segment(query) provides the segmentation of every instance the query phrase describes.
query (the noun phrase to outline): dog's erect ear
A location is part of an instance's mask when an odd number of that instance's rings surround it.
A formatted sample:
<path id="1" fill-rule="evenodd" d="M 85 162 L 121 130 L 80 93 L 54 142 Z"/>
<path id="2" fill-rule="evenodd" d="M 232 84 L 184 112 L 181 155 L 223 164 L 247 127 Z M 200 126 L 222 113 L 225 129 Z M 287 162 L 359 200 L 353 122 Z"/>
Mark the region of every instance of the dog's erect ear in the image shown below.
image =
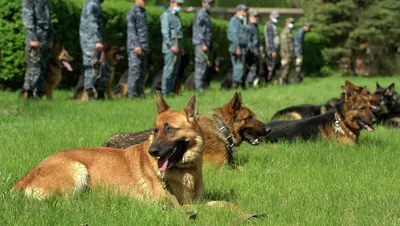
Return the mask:
<path id="1" fill-rule="evenodd" d="M 385 95 L 390 96 L 392 96 L 394 93 L 395 85 L 393 82 L 386 90 Z"/>
<path id="2" fill-rule="evenodd" d="M 360 89 L 360 87 L 355 85 L 349 81 L 347 79 L 345 82 L 345 87 L 351 88 L 353 91 L 356 91 Z"/>
<path id="3" fill-rule="evenodd" d="M 157 91 L 156 94 L 156 98 L 157 110 L 158 114 L 159 114 L 164 111 L 168 110 L 170 108 L 164 99 L 159 91 Z"/>
<path id="4" fill-rule="evenodd" d="M 360 92 L 361 95 L 366 96 L 370 94 L 369 90 L 365 87 L 366 88 L 363 88 Z"/>
<path id="5" fill-rule="evenodd" d="M 344 93 L 345 95 L 345 102 L 351 102 L 352 100 L 353 95 L 354 97 L 354 92 L 352 88 L 348 87 L 345 87 Z"/>
<path id="6" fill-rule="evenodd" d="M 376 89 L 378 89 L 382 88 L 378 82 L 376 82 Z"/>
<path id="7" fill-rule="evenodd" d="M 198 120 L 198 106 L 196 101 L 196 97 L 193 95 L 190 99 L 187 105 L 184 109 L 185 112 L 187 117 L 188 122 L 194 122 Z"/>
<path id="8" fill-rule="evenodd" d="M 242 99 L 242 93 L 240 91 L 238 94 L 240 102 L 241 106 L 243 102 Z"/>
<path id="9" fill-rule="evenodd" d="M 236 91 L 234 95 L 228 104 L 229 105 L 231 110 L 234 112 L 238 111 L 241 107 L 242 103 L 241 102 L 241 94 L 238 94 Z"/>

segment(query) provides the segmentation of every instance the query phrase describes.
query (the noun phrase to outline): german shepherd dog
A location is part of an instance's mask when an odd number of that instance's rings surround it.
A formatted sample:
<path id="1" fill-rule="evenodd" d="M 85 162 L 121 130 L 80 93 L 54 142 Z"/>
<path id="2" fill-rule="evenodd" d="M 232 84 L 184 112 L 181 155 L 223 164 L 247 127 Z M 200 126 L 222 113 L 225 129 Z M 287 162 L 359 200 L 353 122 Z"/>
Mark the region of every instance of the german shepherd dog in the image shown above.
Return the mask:
<path id="1" fill-rule="evenodd" d="M 111 88 L 115 73 L 115 67 L 118 63 L 123 57 L 122 53 L 124 52 L 124 47 L 118 46 L 114 46 L 106 45 L 104 49 L 105 56 L 104 64 L 102 65 L 103 69 L 102 68 L 102 73 L 107 73 L 109 76 L 109 80 L 108 85 L 105 91 L 105 94 L 108 99 L 112 99 L 112 93 Z M 75 88 L 74 92 L 73 99 L 84 101 L 88 100 L 88 95 L 85 89 L 84 88 L 84 74 L 79 77 L 78 83 Z"/>
<path id="2" fill-rule="evenodd" d="M 342 93 L 341 97 L 337 98 L 333 98 L 329 100 L 326 104 L 320 105 L 303 104 L 301 105 L 293 106 L 280 110 L 273 115 L 272 119 L 283 118 L 287 118 L 297 120 L 305 118 L 317 116 L 322 114 L 332 109 L 335 109 L 337 104 L 344 99 L 344 93 Z M 351 88 L 354 92 L 359 94 L 363 90 L 368 99 L 371 103 L 374 111 L 378 110 L 378 104 L 381 98 L 377 95 L 372 93 L 365 87 L 357 86 L 350 82 L 346 80 L 344 86 L 342 86 L 343 89 L 347 88 Z"/>
<path id="3" fill-rule="evenodd" d="M 45 94 L 48 100 L 52 100 L 53 98 L 53 93 L 54 89 L 58 86 L 61 81 L 62 77 L 62 69 L 65 68 L 69 71 L 73 70 L 70 64 L 72 62 L 73 58 L 69 55 L 68 51 L 63 47 L 65 46 L 55 45 L 53 49 L 51 59 L 49 63 L 49 66 L 47 74 L 45 78 Z"/>
<path id="4" fill-rule="evenodd" d="M 234 162 L 233 156 L 234 146 L 239 147 L 244 140 L 252 145 L 258 145 L 260 137 L 265 136 L 270 130 L 265 128 L 263 123 L 257 120 L 253 112 L 242 104 L 242 98 L 240 93 L 235 93 L 230 102 L 219 108 L 213 109 L 208 115 L 200 116 L 198 123 L 203 132 L 204 140 L 206 148 L 202 158 L 206 162 L 212 163 L 220 167 L 225 164 Z M 118 133 L 111 136 L 103 146 L 108 147 L 121 148 L 126 148 L 132 145 L 141 143 L 154 133 L 150 130 L 134 133 Z"/>
<path id="5" fill-rule="evenodd" d="M 369 90 L 365 89 L 358 94 L 347 86 L 344 95 L 344 99 L 337 104 L 335 109 L 330 110 L 324 114 L 310 118 L 290 121 L 272 121 L 266 124 L 266 127 L 271 128 L 271 132 L 263 138 L 264 141 L 275 142 L 282 140 L 287 140 L 291 141 L 297 139 L 303 139 L 307 140 L 311 139 L 320 138 L 332 140 L 336 139 L 342 144 L 355 145 L 358 141 L 359 134 L 362 129 L 365 129 L 371 132 L 375 130 L 371 125 L 377 120 L 371 111 L 371 105 L 366 95 Z"/>
<path id="6" fill-rule="evenodd" d="M 157 108 L 158 114 L 154 126 L 153 132 L 146 141 L 138 145 L 132 146 L 124 150 L 112 148 L 94 148 L 74 149 L 56 153 L 46 158 L 35 167 L 25 176 L 15 182 L 14 189 L 24 191 L 25 195 L 39 199 L 45 199 L 56 194 L 65 195 L 78 192 L 86 188 L 95 189 L 102 188 L 135 198 L 149 200 L 165 200 L 167 192 L 175 195 L 180 204 L 203 198 L 204 189 L 202 171 L 202 154 L 204 150 L 204 139 L 198 121 L 196 97 L 192 96 L 186 107 L 180 112 L 171 109 L 159 93 L 157 93 Z"/>
<path id="7" fill-rule="evenodd" d="M 377 82 L 377 89 L 374 93 L 382 97 L 382 100 L 380 106 L 381 110 L 375 114 L 377 117 L 377 123 L 389 126 L 400 127 L 400 98 L 399 94 L 395 91 L 395 84 L 393 83 L 386 88 L 382 87 Z"/>

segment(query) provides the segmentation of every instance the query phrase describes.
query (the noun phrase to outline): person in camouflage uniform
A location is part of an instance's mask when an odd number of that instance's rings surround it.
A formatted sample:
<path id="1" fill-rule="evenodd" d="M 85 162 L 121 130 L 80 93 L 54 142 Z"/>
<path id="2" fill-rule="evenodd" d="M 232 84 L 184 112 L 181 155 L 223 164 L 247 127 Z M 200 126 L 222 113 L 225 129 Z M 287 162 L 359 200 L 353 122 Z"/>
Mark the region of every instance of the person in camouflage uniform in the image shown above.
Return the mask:
<path id="1" fill-rule="evenodd" d="M 96 90 L 98 94 L 98 99 L 104 99 L 104 87 L 108 87 L 104 84 L 108 83 L 107 73 L 102 73 L 101 69 L 105 59 L 103 40 L 103 27 L 102 6 L 103 0 L 86 0 L 82 10 L 80 21 L 80 40 L 83 56 L 84 78 L 84 87 L 88 94 L 90 100 L 94 100 L 94 89 L 93 91 L 96 79 L 98 86 Z"/>
<path id="2" fill-rule="evenodd" d="M 246 61 L 249 67 L 249 71 L 247 75 L 247 80 L 248 86 L 249 88 L 253 87 L 253 83 L 256 77 L 259 62 L 260 46 L 259 37 L 257 12 L 249 12 L 249 23 L 246 28 L 249 42 L 248 41 L 247 50 Z"/>
<path id="3" fill-rule="evenodd" d="M 298 73 L 297 76 L 296 80 L 293 82 L 298 83 L 302 82 L 303 78 L 303 76 L 301 70 L 303 59 L 304 43 L 304 39 L 305 33 L 310 31 L 311 25 L 311 23 L 307 21 L 301 29 L 300 27 L 296 33 L 294 40 L 294 54 L 296 58 L 296 72 Z"/>
<path id="4" fill-rule="evenodd" d="M 193 26 L 193 30 L 192 41 L 195 46 L 195 84 L 196 90 L 202 92 L 205 88 L 205 80 L 208 66 L 206 56 L 211 51 L 212 45 L 212 25 L 210 13 L 210 8 L 213 0 L 202 0 L 202 8 L 197 11 L 195 19 Z"/>
<path id="5" fill-rule="evenodd" d="M 128 38 L 127 43 L 129 59 L 129 65 L 128 88 L 128 97 L 131 98 L 138 97 L 144 94 L 144 83 L 147 65 L 147 55 L 149 50 L 148 37 L 148 27 L 145 6 L 145 0 L 135 0 L 135 4 L 130 10 L 127 15 L 128 30 L 127 33 Z"/>
<path id="6" fill-rule="evenodd" d="M 236 7 L 236 13 L 230 20 L 228 26 L 228 40 L 230 41 L 229 50 L 231 56 L 231 60 L 233 69 L 232 74 L 232 88 L 234 89 L 241 85 L 245 88 L 245 82 L 243 81 L 244 73 L 245 53 L 247 45 L 247 35 L 245 31 L 245 27 L 243 21 L 246 16 L 248 8 L 245 5 L 241 4 Z"/>
<path id="7" fill-rule="evenodd" d="M 281 76 L 279 79 L 279 85 L 283 85 L 288 83 L 288 76 L 290 72 L 292 66 L 293 48 L 294 48 L 292 31 L 294 19 L 292 18 L 287 18 L 286 20 L 285 27 L 281 33 L 280 38 L 280 42 L 281 44 L 280 49 L 281 61 L 282 69 Z"/>
<path id="8" fill-rule="evenodd" d="M 271 82 L 272 80 L 275 76 L 277 63 L 276 60 L 280 44 L 279 36 L 277 30 L 276 24 L 278 23 L 279 13 L 276 11 L 272 11 L 269 18 L 269 21 L 264 28 L 265 43 L 265 47 L 267 64 L 268 72 L 267 79 L 267 83 Z"/>
<path id="9" fill-rule="evenodd" d="M 47 73 L 49 49 L 51 49 L 53 45 L 53 31 L 51 21 L 49 0 L 22 0 L 22 15 L 23 23 L 26 29 L 25 47 L 25 58 L 27 66 L 24 82 L 21 95 L 22 97 L 33 98 L 34 94 L 40 97 L 44 95 L 44 78 Z"/>
<path id="10" fill-rule="evenodd" d="M 163 39 L 162 46 L 162 51 L 164 55 L 164 65 L 162 79 L 162 85 L 161 89 L 162 95 L 166 96 L 174 91 L 176 79 L 178 74 L 182 54 L 184 54 L 183 45 L 183 35 L 182 24 L 181 19 L 179 14 L 181 5 L 184 1 L 182 0 L 170 0 L 170 4 L 168 9 L 162 14 L 160 18 L 161 24 L 161 30 Z"/>

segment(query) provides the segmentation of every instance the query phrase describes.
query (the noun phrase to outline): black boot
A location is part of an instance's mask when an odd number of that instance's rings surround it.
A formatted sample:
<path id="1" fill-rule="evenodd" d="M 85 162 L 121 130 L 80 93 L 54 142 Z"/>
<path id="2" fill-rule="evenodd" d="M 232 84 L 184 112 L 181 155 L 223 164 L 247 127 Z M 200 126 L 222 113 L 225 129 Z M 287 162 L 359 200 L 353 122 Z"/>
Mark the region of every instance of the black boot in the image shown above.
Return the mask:
<path id="1" fill-rule="evenodd" d="M 89 101 L 95 101 L 94 92 L 92 88 L 90 89 L 85 90 L 87 91 Z"/>
<path id="2" fill-rule="evenodd" d="M 105 100 L 105 93 L 103 92 L 98 91 L 97 95 L 98 93 L 98 95 L 97 99 L 100 100 Z"/>

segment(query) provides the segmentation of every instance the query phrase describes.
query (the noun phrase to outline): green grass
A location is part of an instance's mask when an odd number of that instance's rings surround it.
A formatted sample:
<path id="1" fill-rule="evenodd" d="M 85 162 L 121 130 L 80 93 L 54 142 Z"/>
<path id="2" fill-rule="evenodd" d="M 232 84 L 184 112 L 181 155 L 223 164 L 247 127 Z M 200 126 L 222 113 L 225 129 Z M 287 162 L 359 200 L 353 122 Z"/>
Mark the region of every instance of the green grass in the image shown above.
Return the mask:
<path id="1" fill-rule="evenodd" d="M 63 100 L 73 94 L 65 91 L 57 91 L 53 102 L 41 101 L 16 101 L 17 93 L 0 92 L 0 225 L 180 225 L 180 223 L 198 225 L 226 225 L 236 217 L 244 213 L 267 213 L 269 217 L 248 221 L 251 225 L 400 225 L 400 148 L 399 130 L 376 126 L 376 131 L 372 133 L 362 130 L 359 145 L 355 147 L 341 146 L 334 142 L 305 142 L 270 144 L 264 144 L 254 147 L 244 143 L 239 149 L 236 157 L 241 162 L 243 169 L 205 167 L 204 174 L 206 189 L 206 200 L 227 200 L 238 204 L 246 210 L 243 212 L 227 209 L 212 208 L 199 205 L 197 220 L 190 223 L 184 221 L 186 213 L 155 204 L 140 202 L 124 197 L 116 197 L 110 194 L 88 191 L 76 196 L 67 198 L 57 198 L 45 201 L 36 201 L 8 191 L 12 182 L 26 173 L 40 161 L 46 157 L 60 150 L 82 147 L 101 146 L 112 133 L 124 131 L 138 131 L 152 127 L 155 118 L 156 110 L 154 95 L 149 95 L 146 99 L 135 101 L 118 100 L 102 102 L 85 103 Z M 257 114 L 259 119 L 265 122 L 278 110 L 290 105 L 305 103 L 323 103 L 331 97 L 338 96 L 345 79 L 340 76 L 322 79 L 310 78 L 300 85 L 294 85 L 282 88 L 277 86 L 243 91 L 244 103 Z M 197 96 L 200 113 L 204 113 L 229 101 L 233 92 L 210 91 Z M 393 82 L 394 78 L 350 78 L 356 85 L 367 85 L 374 92 L 376 80 L 385 86 Z M 192 93 L 186 92 L 180 96 L 166 99 L 174 109 L 182 109 Z"/>

